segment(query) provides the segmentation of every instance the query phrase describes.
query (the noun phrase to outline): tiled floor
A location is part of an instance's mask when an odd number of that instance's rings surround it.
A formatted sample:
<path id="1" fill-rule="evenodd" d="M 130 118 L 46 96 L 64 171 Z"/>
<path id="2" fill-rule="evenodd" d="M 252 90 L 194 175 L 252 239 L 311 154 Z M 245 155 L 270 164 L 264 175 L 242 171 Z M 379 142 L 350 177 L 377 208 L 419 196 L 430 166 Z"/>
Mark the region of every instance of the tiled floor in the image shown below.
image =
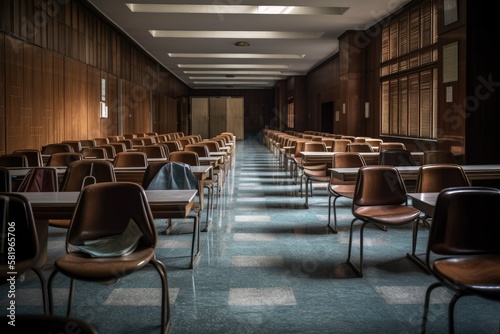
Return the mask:
<path id="1" fill-rule="evenodd" d="M 406 258 L 411 242 L 411 226 L 400 227 L 384 232 L 376 228 L 367 228 L 365 232 L 364 278 L 358 278 L 346 265 L 349 224 L 351 220 L 349 200 L 339 199 L 339 234 L 332 234 L 327 227 L 327 198 L 325 188 L 316 188 L 307 210 L 298 191 L 299 187 L 257 137 L 237 142 L 234 164 L 214 216 L 212 229 L 202 233 L 202 256 L 195 270 L 189 270 L 190 224 L 180 222 L 171 235 L 161 235 L 156 256 L 167 265 L 173 324 L 169 333 L 419 333 L 425 290 L 434 280 Z M 160 287 L 156 271 L 148 268 L 111 285 L 77 282 L 73 316 L 82 318 L 93 324 L 102 333 L 159 333 Z M 461 299 L 456 307 L 456 333 L 500 333 L 500 308 L 498 304 L 473 297 Z M 28 274 L 24 282 L 18 282 L 18 312 L 40 312 L 40 298 L 37 282 L 33 274 Z M 428 333 L 447 333 L 446 306 L 451 294 L 439 288 L 433 294 Z M 50 229 L 49 260 L 44 269 L 46 277 L 51 273 L 53 260 L 63 252 L 64 230 Z M 68 280 L 61 275 L 56 278 L 56 312 L 63 315 L 67 296 Z M 419 252 L 424 252 L 426 232 L 422 232 L 419 241 Z M 6 285 L 1 287 L 2 307 L 6 304 Z M 357 260 L 359 242 L 355 242 L 354 255 Z M 158 221 L 159 231 L 164 231 L 164 222 Z"/>

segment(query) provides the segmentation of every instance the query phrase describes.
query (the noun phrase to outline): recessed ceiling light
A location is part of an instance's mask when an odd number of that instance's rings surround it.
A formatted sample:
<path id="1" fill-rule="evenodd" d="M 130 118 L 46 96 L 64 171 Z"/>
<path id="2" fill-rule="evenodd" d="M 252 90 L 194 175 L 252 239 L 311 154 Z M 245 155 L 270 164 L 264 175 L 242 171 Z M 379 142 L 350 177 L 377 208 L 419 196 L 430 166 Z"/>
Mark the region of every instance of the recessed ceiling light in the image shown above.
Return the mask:
<path id="1" fill-rule="evenodd" d="M 244 41 L 239 41 L 235 43 L 235 46 L 242 47 L 246 47 L 251 45 L 248 42 Z"/>

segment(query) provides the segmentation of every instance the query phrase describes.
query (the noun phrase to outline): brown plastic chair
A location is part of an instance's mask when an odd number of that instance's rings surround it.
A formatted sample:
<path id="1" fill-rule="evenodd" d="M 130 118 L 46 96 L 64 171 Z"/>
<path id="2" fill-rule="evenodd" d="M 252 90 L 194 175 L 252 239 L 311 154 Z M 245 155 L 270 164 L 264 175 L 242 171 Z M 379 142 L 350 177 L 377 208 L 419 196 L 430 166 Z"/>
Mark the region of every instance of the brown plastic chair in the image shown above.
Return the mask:
<path id="1" fill-rule="evenodd" d="M 371 145 L 373 150 L 376 152 L 380 151 L 379 150 L 380 144 L 384 142 L 383 141 L 382 139 L 369 138 L 371 139 L 366 139 L 366 141 L 365 142 Z"/>
<path id="2" fill-rule="evenodd" d="M 174 152 L 170 152 L 169 161 L 174 162 L 181 162 L 187 164 L 191 166 L 199 166 L 200 164 L 197 153 L 190 151 L 178 151 Z M 202 186 L 207 188 L 209 192 L 207 197 L 208 201 L 207 206 L 207 223 L 210 218 L 210 212 L 213 208 L 213 201 L 214 195 L 213 197 L 214 191 L 213 192 L 214 183 L 212 179 L 208 182 L 204 183 L 200 182 L 200 187 Z M 201 209 L 204 209 L 204 191 L 199 190 L 199 198 Z"/>
<path id="3" fill-rule="evenodd" d="M 347 139 L 335 139 L 333 143 L 333 147 L 332 147 L 331 151 L 336 152 L 346 152 L 347 150 L 347 145 L 352 142 L 351 141 Z"/>
<path id="4" fill-rule="evenodd" d="M 147 167 L 148 163 L 146 153 L 142 152 L 130 151 L 125 152 L 121 152 L 116 155 L 113 161 L 114 167 Z"/>
<path id="5" fill-rule="evenodd" d="M 12 184 L 10 175 L 9 170 L 8 168 L 1 166 L 0 167 L 0 192 L 11 192 L 12 190 Z"/>
<path id="6" fill-rule="evenodd" d="M 31 167 L 42 167 L 43 165 L 43 161 L 41 153 L 41 151 L 36 149 L 20 149 L 12 152 L 14 154 L 22 154 L 26 156 L 28 160 L 28 166 Z"/>
<path id="7" fill-rule="evenodd" d="M 82 155 L 84 159 L 108 159 L 108 157 L 106 149 L 102 147 L 93 147 L 91 148 L 86 148 L 82 149 Z"/>
<path id="8" fill-rule="evenodd" d="M 82 146 L 81 141 L 72 140 L 68 140 L 66 141 L 62 141 L 61 143 L 67 144 L 71 146 L 74 152 L 81 152 L 82 148 Z"/>
<path id="9" fill-rule="evenodd" d="M 428 287 L 425 296 L 421 333 L 425 333 L 426 329 L 431 293 L 436 288 L 442 286 L 454 293 L 448 305 L 448 333 L 454 333 L 454 311 L 457 301 L 464 296 L 476 296 L 494 301 L 500 301 L 500 244 L 497 239 L 500 234 L 500 190 L 494 188 L 478 187 L 453 187 L 441 190 L 436 202 L 433 220 L 429 234 L 425 261 L 429 270 L 438 281 Z"/>
<path id="10" fill-rule="evenodd" d="M 74 152 L 73 148 L 69 144 L 59 143 L 52 143 L 47 145 L 43 146 L 41 151 L 42 155 L 50 155 L 55 153 L 64 152 Z"/>
<path id="11" fill-rule="evenodd" d="M 2 248 L 0 252 L 0 279 L 4 282 L 11 277 L 10 271 L 12 273 L 10 251 L 7 249 L 13 245 L 7 240 L 12 238 L 12 234 L 2 231 L 11 231 L 12 227 L 11 222 L 15 223 L 15 257 L 15 271 L 18 277 L 26 273 L 31 270 L 38 276 L 41 286 L 43 306 L 45 315 L 49 313 L 49 309 L 47 301 L 47 295 L 46 282 L 43 274 L 40 269 L 44 264 L 46 259 L 42 256 L 35 221 L 30 203 L 22 194 L 8 193 L 0 193 L 0 221 L 2 232 L 0 236 Z"/>
<path id="12" fill-rule="evenodd" d="M 96 147 L 97 145 L 95 141 L 96 140 L 90 139 L 85 139 L 87 140 L 82 140 L 80 141 L 82 148 L 89 147 Z"/>
<path id="13" fill-rule="evenodd" d="M 95 142 L 96 146 L 99 146 L 109 144 L 109 139 L 106 137 L 98 137 L 93 139 Z"/>
<path id="14" fill-rule="evenodd" d="M 127 150 L 126 144 L 122 142 L 118 142 L 119 141 L 115 142 L 110 142 L 109 146 L 110 145 L 113 146 L 115 150 L 115 156 L 118 153 L 122 152 L 126 152 Z"/>
<path id="15" fill-rule="evenodd" d="M 212 201 L 214 201 L 215 193 L 215 187 L 217 187 L 217 192 L 220 196 L 222 185 L 221 186 L 222 176 L 222 169 L 215 167 L 217 168 L 212 168 L 212 176 L 200 182 L 202 186 L 208 190 L 209 194 L 212 193 Z M 185 147 L 184 151 L 192 152 L 196 152 L 199 157 L 210 157 L 210 152 L 207 146 L 202 143 L 198 144 L 190 144 Z M 211 206 L 208 207 L 211 208 Z"/>
<path id="16" fill-rule="evenodd" d="M 446 188 L 453 187 L 464 187 L 471 186 L 469 179 L 463 170 L 459 165 L 449 164 L 432 164 L 420 166 L 418 173 L 416 187 L 416 193 L 439 192 Z M 427 272 L 427 268 L 425 265 L 415 253 L 416 249 L 419 224 L 414 224 L 413 228 L 412 243 L 412 252 L 406 255 Z M 425 215 L 418 218 L 425 226 L 430 227 L 432 217 Z"/>
<path id="17" fill-rule="evenodd" d="M 346 151 L 347 152 L 373 152 L 373 149 L 370 144 L 369 144 L 365 142 L 353 142 L 355 143 L 351 143 L 347 144 Z"/>
<path id="18" fill-rule="evenodd" d="M 355 180 L 351 181 L 344 181 L 333 177 L 333 174 L 330 175 L 328 190 L 329 195 L 328 214 L 328 222 L 327 226 L 335 233 L 337 233 L 337 225 L 336 204 L 337 200 L 341 197 L 352 199 L 354 195 L 355 185 Z M 360 154 L 355 152 L 338 152 L 333 156 L 332 163 L 332 168 L 342 168 L 361 167 L 366 166 L 366 162 Z M 334 222 L 334 226 L 331 225 L 331 216 L 332 206 L 333 208 Z M 332 197 L 333 199 L 333 206 L 332 204 Z"/>
<path id="19" fill-rule="evenodd" d="M 19 192 L 57 192 L 59 183 L 57 169 L 53 167 L 32 167 L 28 173 L 24 177 L 22 181 L 17 190 Z"/>
<path id="20" fill-rule="evenodd" d="M 106 182 L 116 182 L 116 177 L 112 163 L 107 160 L 84 159 L 72 162 L 68 167 L 65 172 L 60 191 L 80 191 L 85 187 L 90 184 Z"/>
<path id="21" fill-rule="evenodd" d="M 168 154 L 165 152 L 165 148 L 161 145 L 153 144 L 155 145 L 149 145 L 143 146 L 138 149 L 139 152 L 143 152 L 146 153 L 147 157 L 150 158 L 168 158 Z"/>
<path id="22" fill-rule="evenodd" d="M 388 150 L 406 150 L 406 146 L 402 143 L 398 142 L 381 142 L 379 146 L 379 151 Z"/>
<path id="23" fill-rule="evenodd" d="M 400 166 L 415 166 L 417 165 L 410 151 L 405 150 L 393 149 L 388 150 L 384 149 L 379 152 L 379 156 L 378 163 L 379 165 Z"/>
<path id="24" fill-rule="evenodd" d="M 29 163 L 27 157 L 23 154 L 5 154 L 0 156 L 0 166 L 9 167 L 29 167 Z"/>
<path id="25" fill-rule="evenodd" d="M 424 165 L 429 164 L 441 164 L 443 163 L 458 164 L 458 162 L 456 158 L 452 152 L 448 150 L 432 150 L 430 151 L 424 151 L 423 154 L 423 163 Z"/>
<path id="26" fill-rule="evenodd" d="M 182 151 L 183 149 L 183 148 L 180 142 L 176 140 L 170 140 L 163 143 L 168 146 L 169 152 Z"/>
<path id="27" fill-rule="evenodd" d="M 354 195 L 353 194 L 352 213 L 354 217 L 351 223 L 349 242 L 347 263 L 359 277 L 363 277 L 363 232 L 367 224 L 374 224 L 379 227 L 382 226 L 397 226 L 412 223 L 416 224 L 417 219 L 420 215 L 420 211 L 410 206 L 407 206 L 407 198 L 405 185 L 399 172 L 395 167 L 389 166 L 364 166 L 359 169 L 356 181 Z M 360 232 L 360 247 L 359 266 L 357 266 L 351 261 L 352 243 L 355 221 L 362 221 Z"/>
<path id="28" fill-rule="evenodd" d="M 300 187 L 299 191 L 302 195 L 302 184 L 305 183 L 305 188 L 306 192 L 305 199 L 305 206 L 307 209 L 308 205 L 309 189 L 308 184 L 311 183 L 311 196 L 313 195 L 312 190 L 312 181 L 321 182 L 329 182 L 329 176 L 327 176 L 327 169 L 331 167 L 331 163 L 329 164 L 313 162 L 309 162 L 305 163 L 302 159 L 302 163 L 298 167 L 302 172 Z M 327 152 L 326 144 L 321 141 L 307 141 L 303 143 L 302 152 Z"/>
<path id="29" fill-rule="evenodd" d="M 62 152 L 60 153 L 55 153 L 51 155 L 48 159 L 46 166 L 62 166 L 60 167 L 66 166 L 66 167 L 70 165 L 72 161 L 82 160 L 84 156 L 80 153 L 74 152 Z"/>
<path id="30" fill-rule="evenodd" d="M 115 146 L 110 144 L 103 144 L 105 145 L 100 145 L 99 148 L 104 148 L 106 152 L 106 155 L 108 159 L 115 159 L 113 158 L 117 155 L 116 154 Z"/>
<path id="31" fill-rule="evenodd" d="M 118 141 L 118 143 L 122 143 L 125 144 L 126 149 L 128 150 L 132 150 L 133 148 L 133 143 L 131 139 L 122 139 Z M 119 153 L 118 151 L 117 153 Z"/>
<path id="32" fill-rule="evenodd" d="M 67 316 L 71 315 L 71 307 L 75 280 L 91 282 L 109 282 L 127 276 L 145 268 L 147 264 L 151 264 L 160 276 L 162 292 L 161 297 L 161 333 L 167 333 L 171 324 L 170 309 L 166 269 L 162 262 L 156 259 L 157 232 L 154 220 L 145 192 L 140 185 L 130 182 L 108 182 L 90 185 L 83 189 L 78 199 L 73 217 L 67 233 L 66 242 L 66 255 L 59 258 L 54 262 L 54 269 L 49 278 L 48 283 L 49 307 L 52 315 L 53 305 L 53 294 L 52 287 L 54 279 L 59 272 L 70 279 L 70 289 L 68 301 Z M 78 248 L 87 242 L 107 238 L 110 246 L 115 241 L 109 237 L 121 235 L 132 222 L 141 235 L 138 239 L 135 248 L 123 255 L 111 256 L 105 254 L 95 257 L 90 256 Z"/>

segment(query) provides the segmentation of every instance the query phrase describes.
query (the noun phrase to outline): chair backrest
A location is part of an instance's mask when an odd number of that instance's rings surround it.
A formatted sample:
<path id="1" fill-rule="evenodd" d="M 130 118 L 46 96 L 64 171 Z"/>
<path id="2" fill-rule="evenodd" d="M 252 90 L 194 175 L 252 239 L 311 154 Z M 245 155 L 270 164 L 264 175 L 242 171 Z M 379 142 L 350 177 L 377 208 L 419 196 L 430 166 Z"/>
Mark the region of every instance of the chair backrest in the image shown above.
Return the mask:
<path id="1" fill-rule="evenodd" d="M 333 143 L 333 146 L 331 150 L 334 152 L 346 152 L 347 148 L 347 145 L 352 142 L 351 141 L 347 139 L 335 139 Z"/>
<path id="2" fill-rule="evenodd" d="M 432 253 L 446 255 L 467 255 L 491 253 L 500 254 L 500 244 L 498 240 L 500 229 L 500 190 L 495 188 L 481 187 L 453 187 L 442 190 L 439 194 L 436 203 L 432 222 L 429 233 L 426 259 L 428 264 Z"/>
<path id="3" fill-rule="evenodd" d="M 206 140 L 208 141 L 203 141 L 203 144 L 207 147 L 210 152 L 220 152 L 219 142 L 211 140 Z"/>
<path id="4" fill-rule="evenodd" d="M 327 151 L 325 142 L 320 141 L 308 141 L 303 144 L 303 148 L 302 151 L 305 152 L 325 152 Z"/>
<path id="5" fill-rule="evenodd" d="M 100 238 L 122 234 L 132 219 L 143 234 L 139 240 L 138 249 L 156 246 L 157 238 L 157 231 L 149 204 L 144 190 L 140 185 L 130 182 L 109 182 L 89 185 L 83 189 L 77 202 L 74 214 L 67 232 L 66 247 L 69 253 L 71 245 L 82 245 L 85 241 L 96 240 Z"/>
<path id="6" fill-rule="evenodd" d="M 386 150 L 406 150 L 406 146 L 402 143 L 398 142 L 383 142 L 379 144 L 379 151 Z"/>
<path id="7" fill-rule="evenodd" d="M 2 229 L 0 246 L 3 248 L 0 251 L 0 278 L 5 279 L 6 273 L 12 270 L 7 270 L 10 260 L 9 256 L 12 252 L 8 251 L 9 245 L 8 239 L 12 236 L 3 232 L 8 230 L 10 222 L 15 222 L 15 255 L 17 276 L 34 267 L 38 268 L 42 266 L 45 259 L 40 256 L 40 250 L 38 237 L 34 218 L 31 206 L 28 200 L 22 194 L 10 193 L 0 193 L 0 226 Z"/>
<path id="8" fill-rule="evenodd" d="M 63 179 L 60 191 L 79 191 L 90 184 L 106 182 L 116 182 L 116 177 L 112 163 L 107 160 L 86 159 L 72 162 L 67 168 Z"/>
<path id="9" fill-rule="evenodd" d="M 96 140 L 91 139 L 88 139 L 84 140 L 80 140 L 80 141 L 82 148 L 87 147 L 95 147 L 97 145 L 95 141 Z"/>
<path id="10" fill-rule="evenodd" d="M 384 150 L 380 151 L 379 156 L 378 165 L 402 166 L 415 166 L 417 165 L 410 151 L 394 149 L 395 150 Z"/>
<path id="11" fill-rule="evenodd" d="M 350 141 L 350 142 L 354 142 L 355 138 L 356 138 L 355 136 L 343 135 L 342 134 L 341 139 L 346 139 Z"/>
<path id="12" fill-rule="evenodd" d="M 100 137 L 92 139 L 95 141 L 96 146 L 105 145 L 105 144 L 109 144 L 109 139 L 106 137 Z"/>
<path id="13" fill-rule="evenodd" d="M 133 143 L 131 139 L 122 139 L 118 141 L 118 143 L 122 143 L 126 145 L 125 146 L 127 150 L 129 149 L 133 149 Z M 118 151 L 117 153 L 119 153 Z"/>
<path id="14" fill-rule="evenodd" d="M 142 152 L 134 151 L 123 152 L 117 153 L 113 161 L 114 167 L 147 167 L 148 163 L 147 157 L 146 153 Z"/>
<path id="15" fill-rule="evenodd" d="M 19 192 L 57 192 L 59 183 L 58 178 L 57 169 L 53 167 L 33 167 L 25 176 L 22 181 L 17 190 Z"/>
<path id="16" fill-rule="evenodd" d="M 74 152 L 73 148 L 69 144 L 59 143 L 52 143 L 44 146 L 43 146 L 41 151 L 42 155 L 50 155 L 55 153 L 64 152 Z"/>
<path id="17" fill-rule="evenodd" d="M 377 151 L 381 143 L 383 143 L 383 141 L 382 139 L 378 139 L 370 138 L 371 139 L 366 139 L 365 142 L 369 144 L 373 147 L 376 147 L 377 149 Z"/>
<path id="18" fill-rule="evenodd" d="M 81 141 L 73 140 L 68 140 L 66 141 L 62 141 L 62 143 L 70 145 L 73 149 L 74 152 L 81 152 L 82 148 L 82 146 Z"/>
<path id="19" fill-rule="evenodd" d="M 42 158 L 41 151 L 36 149 L 20 149 L 12 152 L 14 154 L 22 154 L 26 156 L 28 161 L 28 166 L 31 167 L 42 167 L 43 165 L 43 160 Z"/>
<path id="20" fill-rule="evenodd" d="M 108 159 L 108 157 L 106 149 L 102 147 L 92 147 L 90 148 L 86 148 L 82 149 L 82 154 L 83 158 L 102 159 Z"/>
<path id="21" fill-rule="evenodd" d="M 126 144 L 122 142 L 118 142 L 118 141 L 116 142 L 110 142 L 109 146 L 110 145 L 113 146 L 115 150 L 115 155 L 120 152 L 124 152 L 127 151 Z"/>
<path id="22" fill-rule="evenodd" d="M 346 151 L 349 152 L 373 152 L 372 146 L 365 142 L 355 142 L 347 144 Z"/>
<path id="23" fill-rule="evenodd" d="M 181 162 L 169 162 L 160 166 L 155 166 L 154 169 L 158 169 L 155 174 L 151 171 L 148 177 L 150 179 L 146 189 L 151 190 L 164 190 L 187 189 L 194 189 L 198 190 L 198 181 L 196 177 L 192 172 L 189 164 Z"/>
<path id="24" fill-rule="evenodd" d="M 210 151 L 209 151 L 207 146 L 203 144 L 189 144 L 184 147 L 184 151 L 188 151 L 195 152 L 198 154 L 198 157 L 210 157 Z"/>
<path id="25" fill-rule="evenodd" d="M 139 152 L 143 152 L 146 153 L 147 157 L 150 158 L 167 158 L 168 154 L 166 153 L 164 148 L 163 145 L 159 145 L 155 144 L 153 145 L 149 145 L 143 146 L 138 149 Z"/>
<path id="26" fill-rule="evenodd" d="M 169 147 L 169 152 L 181 151 L 183 148 L 182 144 L 179 141 L 175 140 L 169 140 L 163 143 L 163 144 L 167 145 L 168 149 Z"/>
<path id="27" fill-rule="evenodd" d="M 27 157 L 23 154 L 5 154 L 0 156 L 0 166 L 9 167 L 29 167 L 29 163 Z"/>
<path id="28" fill-rule="evenodd" d="M 423 164 L 441 164 L 443 163 L 458 164 L 458 162 L 456 158 L 452 152 L 448 150 L 432 150 L 430 151 L 424 151 L 423 154 Z"/>
<path id="29" fill-rule="evenodd" d="M 146 169 L 143 176 L 142 183 L 141 182 L 143 189 L 147 189 L 152 180 L 161 168 L 165 165 L 171 161 L 153 161 L 155 162 L 150 162 L 146 168 Z"/>
<path id="30" fill-rule="evenodd" d="M 338 152 L 333 156 L 332 161 L 332 167 L 335 168 L 350 168 L 361 167 L 366 166 L 366 163 L 363 157 L 357 152 Z"/>
<path id="31" fill-rule="evenodd" d="M 59 153 L 55 153 L 51 155 L 48 159 L 46 166 L 69 166 L 71 162 L 84 159 L 82 153 L 72 152 L 61 152 Z"/>
<path id="32" fill-rule="evenodd" d="M 200 165 L 198 157 L 198 155 L 196 152 L 186 151 L 174 151 L 176 152 L 171 152 L 169 156 L 169 160 L 172 162 L 182 162 L 192 166 L 198 166 Z"/>
<path id="33" fill-rule="evenodd" d="M 447 164 L 432 164 L 430 165 L 424 165 L 419 168 L 418 176 L 417 177 L 416 192 L 439 192 L 444 189 L 450 187 L 465 187 L 471 185 L 467 176 L 463 170 L 459 165 Z"/>
<path id="34" fill-rule="evenodd" d="M 357 152 L 338 152 L 333 156 L 332 161 L 332 168 L 359 168 L 367 165 L 363 157 Z M 355 184 L 355 180 L 353 181 L 345 181 L 331 177 L 330 180 L 330 184 L 334 185 L 349 184 Z"/>
<path id="35" fill-rule="evenodd" d="M 114 158 L 116 155 L 116 151 L 114 145 L 109 144 L 99 145 L 100 148 L 104 148 L 106 152 L 106 155 L 108 159 L 114 159 Z"/>
<path id="36" fill-rule="evenodd" d="M 11 192 L 12 190 L 12 184 L 10 174 L 8 168 L 1 166 L 0 167 L 0 192 Z"/>
<path id="37" fill-rule="evenodd" d="M 402 178 L 399 172 L 395 167 L 389 166 L 369 166 L 359 167 L 353 200 L 353 209 L 358 206 L 398 205 L 403 204 L 407 202 L 406 188 Z"/>

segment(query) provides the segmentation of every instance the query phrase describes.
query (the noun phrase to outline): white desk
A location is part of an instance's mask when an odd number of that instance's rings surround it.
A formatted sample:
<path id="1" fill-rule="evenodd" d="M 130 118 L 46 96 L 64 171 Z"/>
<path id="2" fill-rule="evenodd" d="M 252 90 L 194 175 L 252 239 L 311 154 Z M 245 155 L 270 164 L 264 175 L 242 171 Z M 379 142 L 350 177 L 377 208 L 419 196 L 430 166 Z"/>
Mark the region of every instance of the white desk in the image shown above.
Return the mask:
<path id="1" fill-rule="evenodd" d="M 500 164 L 487 164 L 483 165 L 460 165 L 470 180 L 489 180 L 500 179 Z M 330 170 L 333 176 L 334 177 L 345 181 L 350 180 L 355 180 L 358 172 L 358 168 L 331 168 Z M 397 168 L 404 180 L 416 180 L 420 166 L 397 166 Z"/>

